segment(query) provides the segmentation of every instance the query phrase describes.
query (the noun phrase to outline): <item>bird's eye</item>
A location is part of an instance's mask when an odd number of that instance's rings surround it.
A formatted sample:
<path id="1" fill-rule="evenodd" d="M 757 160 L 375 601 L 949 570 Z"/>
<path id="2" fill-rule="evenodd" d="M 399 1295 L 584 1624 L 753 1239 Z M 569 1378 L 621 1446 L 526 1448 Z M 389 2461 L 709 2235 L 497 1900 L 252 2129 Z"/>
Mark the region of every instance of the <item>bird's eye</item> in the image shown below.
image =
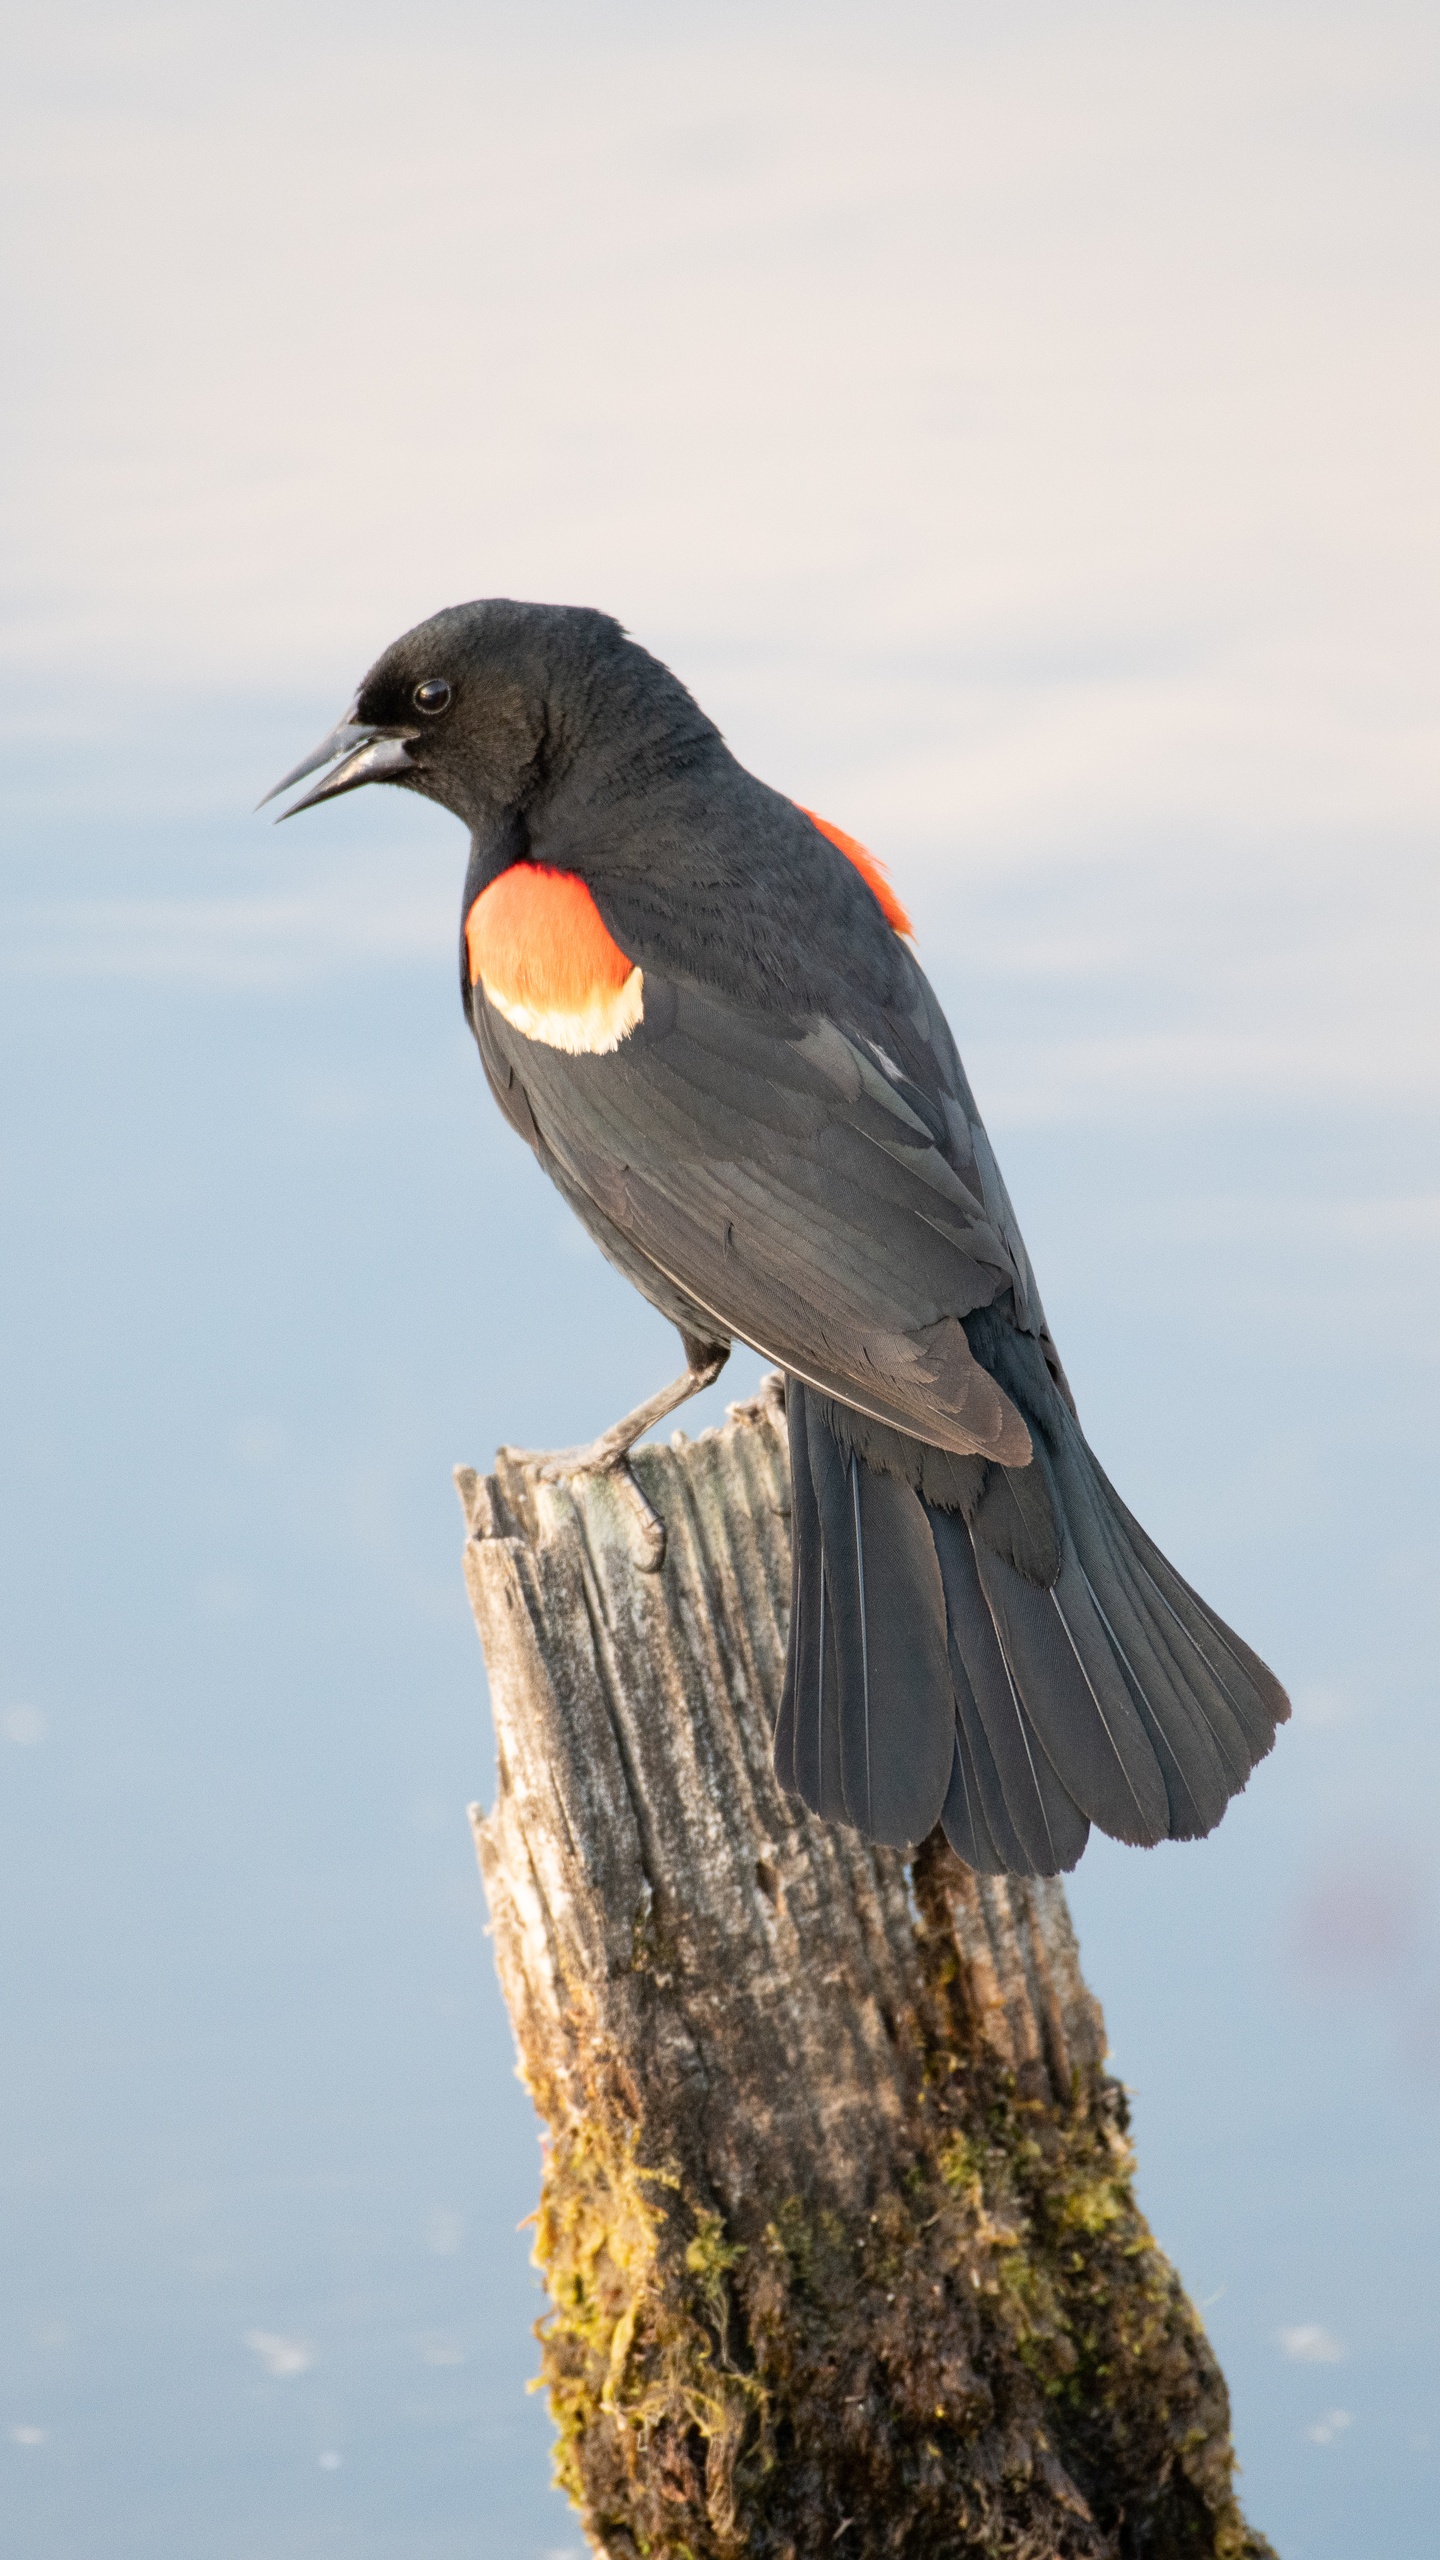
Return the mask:
<path id="1" fill-rule="evenodd" d="M 442 712 L 448 707 L 452 697 L 452 687 L 447 680 L 438 678 L 424 681 L 415 688 L 412 698 L 415 706 L 421 713 L 433 716 Z"/>

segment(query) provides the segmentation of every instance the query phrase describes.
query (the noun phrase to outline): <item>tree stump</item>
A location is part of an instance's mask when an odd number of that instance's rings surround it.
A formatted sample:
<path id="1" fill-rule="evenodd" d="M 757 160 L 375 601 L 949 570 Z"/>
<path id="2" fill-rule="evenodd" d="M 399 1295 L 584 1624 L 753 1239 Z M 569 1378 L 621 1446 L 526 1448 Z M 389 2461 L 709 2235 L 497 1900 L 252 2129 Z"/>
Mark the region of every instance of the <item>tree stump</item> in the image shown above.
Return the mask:
<path id="1" fill-rule="evenodd" d="M 546 2125 L 536 2251 L 552 2304 L 537 2333 L 559 2441 L 556 2467 L 594 2549 L 624 2560 L 999 2555 L 1011 2560 L 1259 2560 L 1271 2550 L 1237 2509 L 1226 2385 L 1193 2310 L 1134 2202 L 1124 2091 L 1104 2072 L 1104 2023 L 1083 1981 L 1061 1885 L 977 1878 L 936 1834 L 909 1859 L 817 1821 L 777 1789 L 770 1761 L 789 1610 L 789 1491 L 780 1381 L 718 1431 L 638 1453 L 637 1474 L 669 1531 L 663 1571 L 636 1570 L 624 1502 L 604 1477 L 544 1486 L 501 1457 L 492 1478 L 456 1471 L 469 1531 L 465 1568 L 491 1681 L 499 1754 L 497 1803 L 472 1817 L 522 2076 Z"/>

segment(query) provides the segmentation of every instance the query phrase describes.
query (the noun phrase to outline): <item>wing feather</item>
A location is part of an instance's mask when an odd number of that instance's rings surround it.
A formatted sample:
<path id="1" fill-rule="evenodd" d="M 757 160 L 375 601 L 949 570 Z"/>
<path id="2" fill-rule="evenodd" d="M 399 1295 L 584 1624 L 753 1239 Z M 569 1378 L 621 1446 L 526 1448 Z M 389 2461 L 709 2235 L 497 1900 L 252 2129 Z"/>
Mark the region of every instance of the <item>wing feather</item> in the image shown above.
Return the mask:
<path id="1" fill-rule="evenodd" d="M 695 986 L 646 976 L 644 1021 L 616 1053 L 576 1056 L 532 1042 L 488 1009 L 482 1039 L 493 1084 L 508 1070 L 521 1087 L 542 1144 L 583 1217 L 586 1203 L 658 1277 L 667 1305 L 677 1290 L 707 1312 L 712 1324 L 878 1419 L 963 1452 L 978 1451 L 1023 1465 L 1031 1448 L 1025 1423 L 1005 1392 L 972 1355 L 960 1319 L 1024 1281 L 983 1195 L 978 1152 L 951 1139 L 958 1098 L 943 1053 L 929 1053 L 930 1093 L 917 1081 L 914 1024 L 908 1025 L 904 1071 L 886 1044 L 822 1017 L 776 1017 Z"/>

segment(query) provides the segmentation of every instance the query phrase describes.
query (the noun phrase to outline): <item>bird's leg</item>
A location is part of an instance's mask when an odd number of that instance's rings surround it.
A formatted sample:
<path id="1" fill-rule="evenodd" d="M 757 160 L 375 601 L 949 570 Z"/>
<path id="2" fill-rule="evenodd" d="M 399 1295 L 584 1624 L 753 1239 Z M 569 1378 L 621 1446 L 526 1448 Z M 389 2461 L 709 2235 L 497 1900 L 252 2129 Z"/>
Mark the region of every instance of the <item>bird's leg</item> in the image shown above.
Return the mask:
<path id="1" fill-rule="evenodd" d="M 552 1452 L 506 1449 L 503 1456 L 532 1470 L 542 1481 L 553 1482 L 588 1473 L 611 1473 L 631 1512 L 634 1553 L 642 1570 L 657 1571 L 664 1562 L 665 1526 L 641 1489 L 629 1464 L 629 1451 L 645 1433 L 718 1378 L 728 1358 L 730 1345 L 706 1342 L 682 1333 L 687 1362 L 685 1373 L 622 1418 L 588 1445 Z"/>
<path id="2" fill-rule="evenodd" d="M 546 1482 L 589 1472 L 611 1472 L 619 1467 L 636 1441 L 683 1403 L 716 1381 L 729 1356 L 729 1346 L 713 1346 L 684 1338 L 688 1365 L 683 1375 L 627 1414 L 592 1442 L 576 1448 L 549 1453 L 533 1453 L 538 1472 Z"/>

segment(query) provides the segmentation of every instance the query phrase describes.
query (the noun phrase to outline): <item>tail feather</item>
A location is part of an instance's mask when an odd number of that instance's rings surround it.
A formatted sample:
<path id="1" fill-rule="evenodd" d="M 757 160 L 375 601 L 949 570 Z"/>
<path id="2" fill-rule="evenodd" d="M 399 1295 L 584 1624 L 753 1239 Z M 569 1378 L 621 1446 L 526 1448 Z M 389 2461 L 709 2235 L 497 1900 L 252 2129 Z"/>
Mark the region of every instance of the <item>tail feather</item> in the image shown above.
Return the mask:
<path id="1" fill-rule="evenodd" d="M 1198 1807 L 1220 1782 L 1225 1791 L 1206 1830 L 1272 1745 L 1277 1725 L 1289 1715 L 1288 1699 L 1265 1665 L 1201 1602 L 1122 1503 L 1073 1422 L 1063 1434 L 1055 1463 L 1069 1530 L 1096 1601 L 1125 1649 L 1151 1715 L 1163 1725 Z"/>
<path id="2" fill-rule="evenodd" d="M 902 1846 L 923 1839 L 938 1822 L 952 1774 L 954 1719 L 945 1649 L 943 1597 L 937 1561 L 918 1496 L 898 1479 L 878 1474 L 841 1449 L 804 1392 L 795 1399 L 806 1407 L 804 1437 L 792 1432 L 792 1463 L 808 1480 L 823 1558 L 819 1605 L 827 1619 L 824 1646 L 816 1645 L 823 1674 L 814 1726 L 821 1747 L 838 1748 L 838 1778 L 847 1818 L 868 1837 Z M 833 1805 L 833 1781 L 823 1781 Z"/>
<path id="3" fill-rule="evenodd" d="M 942 1811 L 942 1828 L 951 1846 L 966 1864 L 982 1874 L 1031 1873 L 1029 1864 L 1007 1821 L 1004 1835 L 1006 1846 L 988 1821 L 980 1796 L 977 1776 L 962 1727 L 957 1723 L 951 1781 Z"/>
<path id="4" fill-rule="evenodd" d="M 841 1783 L 840 1696 L 833 1612 L 828 1608 L 820 1519 L 809 1466 L 804 1391 L 792 1390 L 787 1402 L 792 1487 L 793 1597 L 786 1678 L 775 1738 L 775 1763 L 780 1783 L 826 1820 L 847 1824 L 851 1820 Z"/>
<path id="5" fill-rule="evenodd" d="M 1205 1736 L 1230 1787 L 1242 1783 L 1253 1757 L 1225 1689 L 1168 1604 L 1135 1549 L 1129 1518 L 1117 1519 L 1111 1490 L 1077 1432 L 1078 1447 L 1062 1450 L 1057 1465 L 1071 1538 L 1097 1607 L 1109 1624 L 1152 1713 L 1166 1722 L 1177 1744 L 1192 1730 Z"/>
<path id="6" fill-rule="evenodd" d="M 1086 1575 L 1086 1588 L 1117 1660 L 1121 1663 L 1164 1779 L 1169 1810 L 1168 1837 L 1197 1838 L 1212 1829 L 1244 1775 L 1228 1772 L 1213 1732 L 1184 1691 L 1175 1685 L 1174 1666 L 1157 1651 L 1142 1620 L 1130 1617 L 1117 1605 L 1122 1593 L 1113 1585 L 1109 1592 L 1112 1616 L 1102 1605 Z"/>
<path id="7" fill-rule="evenodd" d="M 1148 1846 L 1167 1835 L 1169 1798 L 1152 1744 L 1091 1604 L 1084 1579 L 1068 1558 L 1054 1587 L 1041 1591 L 982 1546 L 975 1548 L 980 1583 L 1021 1694 L 1048 1756 L 1076 1803 L 1111 1836 Z"/>
<path id="8" fill-rule="evenodd" d="M 939 1562 L 949 1626 L 949 1650 L 957 1723 L 966 1736 L 991 1829 L 998 1841 L 1005 1815 L 1027 1860 L 1022 1872 L 1051 1875 L 1075 1865 L 1088 1837 L 1089 1823 L 1047 1756 L 983 1585 L 970 1532 L 960 1515 L 925 1507 Z"/>
<path id="9" fill-rule="evenodd" d="M 1290 1699 L 1268 1667 L 1179 1575 L 1136 1523 L 1130 1522 L 1138 1563 L 1213 1674 L 1242 1726 L 1253 1761 L 1270 1750 L 1279 1724 L 1289 1719 Z"/>
<path id="10" fill-rule="evenodd" d="M 868 1837 L 910 1846 L 940 1821 L 958 1854 L 981 1873 L 1054 1874 L 1075 1865 L 1094 1821 L 1114 1836 L 1140 1844 L 1207 1833 L 1271 1744 L 1289 1705 L 1273 1675 L 1178 1575 L 1114 1493 L 1068 1410 L 1052 1416 L 1026 1470 L 993 1469 L 956 1490 L 956 1508 L 928 1499 L 924 1450 L 893 1432 L 867 1452 L 863 1421 L 787 1381 L 794 1510 L 794 1594 L 785 1690 L 775 1737 L 779 1780 L 825 1818 L 847 1821 Z"/>
<path id="11" fill-rule="evenodd" d="M 1224 1693 L 1191 1647 L 1188 1672 L 1176 1655 L 1177 1628 L 1166 1612 L 1156 1615 L 1154 1589 L 1136 1572 L 1130 1553 L 1105 1522 L 1077 1508 L 1071 1509 L 1079 1567 L 1114 1654 L 1122 1665 L 1164 1773 L 1170 1808 L 1170 1837 L 1199 1837 L 1217 1823 L 1231 1795 L 1244 1783 L 1252 1764 Z"/>
<path id="12" fill-rule="evenodd" d="M 1030 1875 L 1058 1871 L 1052 1840 L 1039 1807 L 1025 1828 L 1039 1843 L 1038 1852 L 1029 1845 L 1011 1812 L 999 1766 L 970 1680 L 951 1629 L 950 1648 L 952 1687 L 956 1708 L 955 1742 L 956 1764 L 970 1819 L 983 1848 L 987 1841 L 994 1849 L 1002 1872 Z M 951 1836 L 961 1855 L 965 1854 L 957 1837 Z M 956 1793 L 956 1778 L 952 1775 L 952 1795 Z"/>

